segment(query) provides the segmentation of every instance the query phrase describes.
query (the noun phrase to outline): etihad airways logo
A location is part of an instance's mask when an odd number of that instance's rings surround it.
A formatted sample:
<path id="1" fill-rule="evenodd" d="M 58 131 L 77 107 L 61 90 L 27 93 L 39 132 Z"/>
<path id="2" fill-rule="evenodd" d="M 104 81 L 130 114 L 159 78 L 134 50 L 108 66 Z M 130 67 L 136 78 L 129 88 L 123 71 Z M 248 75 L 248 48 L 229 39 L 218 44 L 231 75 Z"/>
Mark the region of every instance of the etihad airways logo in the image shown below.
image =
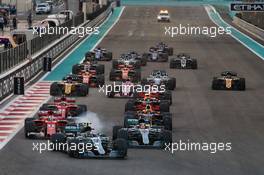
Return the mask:
<path id="1" fill-rule="evenodd" d="M 264 3 L 231 3 L 230 9 L 232 10 L 230 11 L 236 11 L 251 12 L 264 12 Z"/>

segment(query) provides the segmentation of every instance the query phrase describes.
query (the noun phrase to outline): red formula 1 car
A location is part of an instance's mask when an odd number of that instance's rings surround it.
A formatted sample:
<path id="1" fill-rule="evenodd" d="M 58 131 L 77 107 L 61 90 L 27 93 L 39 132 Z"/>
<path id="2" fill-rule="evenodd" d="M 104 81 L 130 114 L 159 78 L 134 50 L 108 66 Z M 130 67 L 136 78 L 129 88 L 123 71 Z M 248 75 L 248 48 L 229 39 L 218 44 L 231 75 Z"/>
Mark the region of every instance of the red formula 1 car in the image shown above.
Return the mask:
<path id="1" fill-rule="evenodd" d="M 164 101 L 153 98 L 146 98 L 144 99 L 131 99 L 126 103 L 125 107 L 125 111 L 141 111 L 148 110 L 150 112 L 158 111 L 163 112 L 169 112 L 170 109 L 169 108 L 170 105 L 168 101 Z"/>
<path id="2" fill-rule="evenodd" d="M 110 73 L 110 81 L 122 81 L 126 80 L 124 81 L 130 80 L 132 82 L 139 82 L 141 79 L 141 73 L 140 69 L 134 69 L 134 67 L 133 66 L 125 65 L 120 65 L 119 64 L 118 69 L 112 69 Z"/>
<path id="3" fill-rule="evenodd" d="M 41 137 L 48 138 L 52 136 L 52 135 L 56 133 L 61 132 L 65 129 L 64 128 L 68 122 L 68 121 L 65 117 L 59 116 L 55 116 L 51 111 L 48 115 L 48 116 L 43 117 L 27 118 L 25 119 L 24 132 L 26 138 L 33 138 L 30 136 L 41 135 Z"/>

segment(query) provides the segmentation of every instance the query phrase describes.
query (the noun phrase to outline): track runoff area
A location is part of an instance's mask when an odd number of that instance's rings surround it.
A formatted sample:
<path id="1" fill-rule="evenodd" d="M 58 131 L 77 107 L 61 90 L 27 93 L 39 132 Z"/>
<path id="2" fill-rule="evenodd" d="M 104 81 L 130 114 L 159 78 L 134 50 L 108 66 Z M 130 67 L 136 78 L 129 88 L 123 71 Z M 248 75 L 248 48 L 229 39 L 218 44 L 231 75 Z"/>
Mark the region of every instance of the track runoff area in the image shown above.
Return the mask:
<path id="1" fill-rule="evenodd" d="M 24 131 L 20 130 L 0 152 L 0 167 L 3 174 L 55 174 L 73 174 L 78 169 L 79 173 L 102 174 L 172 174 L 176 172 L 180 174 L 263 174 L 262 161 L 263 163 L 263 151 L 262 146 L 264 141 L 262 136 L 263 130 L 262 124 L 264 97 L 263 62 L 256 49 L 252 51 L 246 43 L 235 38 L 238 31 L 233 32 L 234 28 L 227 26 L 222 26 L 222 22 L 211 7 L 196 6 L 180 7 L 148 7 L 132 6 L 116 12 L 117 17 L 107 29 L 107 34 L 103 35 L 99 45 L 87 46 L 89 42 L 89 38 L 82 43 L 71 53 L 66 57 L 64 61 L 75 59 L 76 62 L 68 62 L 65 66 L 65 72 L 58 66 L 48 75 L 39 83 L 56 81 L 69 73 L 72 65 L 83 60 L 85 52 L 99 46 L 113 53 L 113 58 L 117 59 L 122 54 L 132 50 L 141 53 L 148 53 L 150 47 L 162 42 L 173 48 L 174 56 L 169 57 L 174 59 L 180 53 L 185 53 L 197 61 L 197 69 L 170 69 L 170 62 L 147 62 L 147 65 L 140 68 L 142 78 L 147 77 L 155 70 L 165 70 L 170 77 L 176 78 L 176 88 L 171 91 L 172 103 L 169 107 L 172 121 L 172 143 L 161 149 L 128 149 L 126 160 L 104 160 L 103 158 L 94 160 L 70 158 L 66 153 L 45 150 L 40 154 L 39 149 L 32 147 L 49 141 L 48 140 L 34 139 L 25 139 Z M 109 98 L 97 88 L 90 88 L 88 97 L 76 97 L 76 104 L 87 105 L 87 111 L 81 114 L 80 121 L 85 122 L 90 121 L 95 133 L 103 133 L 112 138 L 114 125 L 124 125 L 124 119 L 125 105 L 129 99 L 119 98 Z M 228 34 L 224 33 L 212 37 L 213 32 L 183 35 L 179 34 L 169 35 L 168 31 L 172 32 L 172 27 L 175 32 L 181 25 L 186 27 L 191 26 L 212 29 L 222 27 L 232 32 Z M 112 84 L 109 80 L 112 62 L 98 62 L 104 65 L 105 85 Z M 157 22 L 157 16 L 165 8 L 170 14 L 170 23 Z M 243 83 L 233 84 L 234 71 L 247 82 L 245 90 L 239 86 Z M 213 77 L 224 78 L 225 85 L 218 83 L 216 87 L 230 90 L 212 90 Z M 146 144 L 148 140 L 146 128 L 140 134 L 141 142 Z M 102 149 L 98 146 L 98 155 L 102 155 Z M 222 77 L 220 72 L 229 71 Z M 117 18 L 122 11 L 121 19 Z M 53 102 L 55 98 L 51 98 L 49 102 Z M 157 108 L 156 102 L 152 107 Z M 164 104 L 160 109 L 165 110 Z M 179 66 L 185 66 L 183 62 Z M 26 165 L 21 162 L 27 161 Z M 57 69 L 61 69 L 62 73 Z"/>

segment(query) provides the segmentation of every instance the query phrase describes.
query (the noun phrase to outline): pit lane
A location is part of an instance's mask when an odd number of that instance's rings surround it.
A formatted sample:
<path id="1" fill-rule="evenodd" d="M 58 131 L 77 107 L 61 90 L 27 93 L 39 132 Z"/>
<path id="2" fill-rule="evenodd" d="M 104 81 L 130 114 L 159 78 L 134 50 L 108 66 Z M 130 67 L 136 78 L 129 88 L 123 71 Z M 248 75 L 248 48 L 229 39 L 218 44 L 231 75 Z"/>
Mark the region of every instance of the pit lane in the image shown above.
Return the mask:
<path id="1" fill-rule="evenodd" d="M 40 154 L 32 151 L 32 140 L 26 140 L 22 130 L 15 136 L 0 153 L 0 163 L 1 175 L 23 174 L 27 175 L 68 174 L 109 174 L 117 175 L 148 174 L 157 175 L 162 174 L 166 175 L 177 174 L 217 174 L 221 175 L 226 174 L 264 174 L 264 169 L 262 165 L 264 154 L 263 148 L 264 140 L 262 134 L 264 130 L 263 126 L 264 84 L 263 76 L 264 68 L 263 61 L 252 53 L 239 43 L 229 36 L 224 36 L 213 38 L 205 36 L 182 36 L 171 38 L 164 36 L 164 27 L 169 24 L 156 23 L 156 16 L 160 7 L 127 7 L 118 23 L 103 40 L 100 46 L 112 51 L 116 58 L 122 53 L 132 49 L 142 53 L 161 40 L 174 47 L 175 53 L 186 52 L 198 59 L 198 70 L 169 70 L 169 63 L 150 63 L 142 69 L 143 76 L 147 76 L 153 69 L 166 69 L 170 75 L 177 78 L 177 88 L 173 93 L 173 104 L 170 109 L 174 116 L 173 121 L 173 140 L 176 142 L 180 140 L 188 140 L 199 142 L 232 142 L 232 152 L 221 152 L 214 154 L 203 152 L 179 152 L 173 155 L 160 150 L 129 150 L 127 160 L 86 160 L 70 159 L 66 154 L 51 152 Z M 97 114 L 99 127 L 110 136 L 112 135 L 112 125 L 123 124 L 124 99 L 108 99 L 102 93 L 98 94 L 98 89 L 91 89 L 89 97 L 85 98 L 78 98 L 78 103 L 87 104 L 89 110 Z M 214 26 L 203 7 L 173 7 L 168 9 L 172 16 L 172 21 L 169 25 L 187 24 L 201 26 Z M 243 92 L 210 91 L 212 77 L 225 70 L 232 70 L 245 77 L 247 82 L 247 91 Z M 106 66 L 106 79 L 108 79 L 111 66 L 110 61 Z"/>

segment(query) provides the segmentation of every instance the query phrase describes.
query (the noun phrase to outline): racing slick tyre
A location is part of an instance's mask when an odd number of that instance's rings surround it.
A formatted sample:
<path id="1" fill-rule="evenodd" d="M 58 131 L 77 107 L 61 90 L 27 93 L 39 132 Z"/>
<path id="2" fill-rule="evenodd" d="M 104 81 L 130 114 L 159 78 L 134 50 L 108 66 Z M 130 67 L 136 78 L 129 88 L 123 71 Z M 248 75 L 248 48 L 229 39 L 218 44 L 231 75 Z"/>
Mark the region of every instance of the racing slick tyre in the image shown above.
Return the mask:
<path id="1" fill-rule="evenodd" d="M 117 69 L 118 67 L 118 60 L 113 60 L 112 63 L 112 67 L 113 69 Z"/>
<path id="2" fill-rule="evenodd" d="M 76 111 L 77 112 L 77 116 L 85 112 L 87 112 L 87 106 L 85 105 L 78 105 L 78 107 Z"/>
<path id="3" fill-rule="evenodd" d="M 162 53 L 160 54 L 160 58 L 161 60 L 159 61 L 163 62 L 167 62 L 168 60 L 168 54 L 166 53 Z"/>
<path id="4" fill-rule="evenodd" d="M 94 55 L 95 57 L 94 53 L 90 52 L 87 52 L 85 55 L 85 61 L 91 61 L 95 60 Z"/>
<path id="5" fill-rule="evenodd" d="M 197 69 L 198 65 L 197 64 L 197 60 L 194 59 L 192 63 L 190 64 L 192 64 L 191 67 L 193 69 Z"/>
<path id="6" fill-rule="evenodd" d="M 140 69 L 141 67 L 141 60 L 140 62 L 139 60 L 135 62 L 134 67 L 136 69 Z"/>
<path id="7" fill-rule="evenodd" d="M 143 78 L 141 81 L 141 85 L 144 86 L 149 84 L 147 78 Z"/>
<path id="8" fill-rule="evenodd" d="M 143 53 L 142 58 L 144 60 L 148 60 L 146 61 L 152 60 L 150 58 L 150 54 L 148 53 Z"/>
<path id="9" fill-rule="evenodd" d="M 115 93 L 113 89 L 114 88 L 113 85 L 112 86 L 108 86 L 107 89 L 107 97 L 110 98 L 114 98 L 115 97 Z"/>
<path id="10" fill-rule="evenodd" d="M 171 131 L 172 129 L 172 116 L 167 114 L 164 114 L 163 120 L 163 124 L 166 131 L 167 130 Z"/>
<path id="11" fill-rule="evenodd" d="M 104 75 L 98 75 L 97 78 L 97 87 L 103 87 L 103 86 L 105 83 L 105 79 Z"/>
<path id="12" fill-rule="evenodd" d="M 163 95 L 162 95 L 160 99 L 163 100 L 168 100 L 170 105 L 172 104 L 172 95 L 171 91 L 165 91 Z"/>
<path id="13" fill-rule="evenodd" d="M 106 61 L 111 61 L 112 59 L 112 52 L 107 52 L 105 55 Z"/>
<path id="14" fill-rule="evenodd" d="M 125 106 L 125 111 L 135 111 L 135 101 L 133 99 L 129 99 L 131 100 L 128 100 Z"/>
<path id="15" fill-rule="evenodd" d="M 57 134 L 53 134 L 50 139 L 51 143 L 53 143 L 53 145 L 54 146 L 50 147 L 53 151 L 67 151 L 65 150 L 64 150 L 63 145 L 60 143 L 66 143 L 67 139 L 65 135 L 61 133 L 55 133 Z"/>
<path id="16" fill-rule="evenodd" d="M 114 150 L 118 151 L 122 158 L 125 158 L 127 155 L 127 150 L 128 148 L 127 141 L 123 139 L 119 138 L 113 141 L 113 150 Z"/>
<path id="17" fill-rule="evenodd" d="M 170 105 L 168 101 L 161 101 L 160 104 L 160 111 L 163 112 L 169 112 L 170 110 Z"/>
<path id="18" fill-rule="evenodd" d="M 96 68 L 96 73 L 99 74 L 104 74 L 105 72 L 105 65 L 98 65 Z"/>
<path id="19" fill-rule="evenodd" d="M 165 50 L 168 54 L 168 56 L 172 56 L 173 54 L 173 48 L 171 47 L 167 48 Z"/>
<path id="20" fill-rule="evenodd" d="M 172 77 L 174 78 L 169 79 L 168 82 L 167 86 L 168 90 L 174 90 L 176 86 L 176 78 Z"/>
<path id="21" fill-rule="evenodd" d="M 217 77 L 214 77 L 212 83 L 212 90 L 219 90 L 218 80 Z"/>
<path id="22" fill-rule="evenodd" d="M 177 64 L 174 60 L 173 57 L 170 61 L 170 68 L 173 69 L 177 68 Z"/>
<path id="23" fill-rule="evenodd" d="M 85 97 L 86 96 L 89 94 L 89 86 L 86 84 L 80 84 L 76 86 L 76 95 L 79 96 Z"/>
<path id="24" fill-rule="evenodd" d="M 172 132 L 167 130 L 164 130 L 162 133 L 163 146 L 165 149 L 166 145 L 170 145 L 168 144 L 172 143 Z"/>
<path id="25" fill-rule="evenodd" d="M 116 73 L 114 69 L 112 69 L 109 76 L 109 80 L 111 81 L 115 81 L 116 79 Z"/>
<path id="26" fill-rule="evenodd" d="M 53 96 L 61 96 L 63 94 L 62 90 L 57 82 L 55 82 L 51 84 L 50 89 L 50 95 Z"/>
<path id="27" fill-rule="evenodd" d="M 78 147 L 78 146 L 77 147 L 77 149 L 69 149 L 68 151 L 68 155 L 73 158 L 80 158 L 80 154 L 79 151 L 80 151 Z M 70 139 L 68 142 L 69 145 L 73 145 L 79 145 L 80 143 L 78 139 Z"/>
<path id="28" fill-rule="evenodd" d="M 113 133 L 112 140 L 116 140 L 117 139 L 119 130 L 123 128 L 122 126 L 113 126 Z"/>
<path id="29" fill-rule="evenodd" d="M 126 141 L 128 145 L 128 131 L 124 129 L 120 129 L 117 134 L 117 138 L 120 138 L 126 140 Z"/>
<path id="30" fill-rule="evenodd" d="M 33 131 L 34 131 L 35 127 L 34 126 L 34 118 L 26 118 L 24 124 L 24 130 L 25 138 L 30 138 L 29 133 Z"/>
<path id="31" fill-rule="evenodd" d="M 141 60 L 141 66 L 146 66 L 147 64 L 147 58 L 146 57 L 142 57 Z"/>
<path id="32" fill-rule="evenodd" d="M 139 82 L 141 79 L 141 74 L 140 70 L 137 70 L 135 73 L 134 77 L 132 79 L 134 80 L 131 82 L 135 83 Z"/>
<path id="33" fill-rule="evenodd" d="M 240 78 L 239 85 L 239 90 L 243 91 L 246 90 L 246 85 L 245 78 Z"/>
<path id="34" fill-rule="evenodd" d="M 75 74 L 79 74 L 80 71 L 81 73 L 81 68 L 79 64 L 75 64 L 77 65 L 73 65 L 72 69 L 72 73 Z"/>

